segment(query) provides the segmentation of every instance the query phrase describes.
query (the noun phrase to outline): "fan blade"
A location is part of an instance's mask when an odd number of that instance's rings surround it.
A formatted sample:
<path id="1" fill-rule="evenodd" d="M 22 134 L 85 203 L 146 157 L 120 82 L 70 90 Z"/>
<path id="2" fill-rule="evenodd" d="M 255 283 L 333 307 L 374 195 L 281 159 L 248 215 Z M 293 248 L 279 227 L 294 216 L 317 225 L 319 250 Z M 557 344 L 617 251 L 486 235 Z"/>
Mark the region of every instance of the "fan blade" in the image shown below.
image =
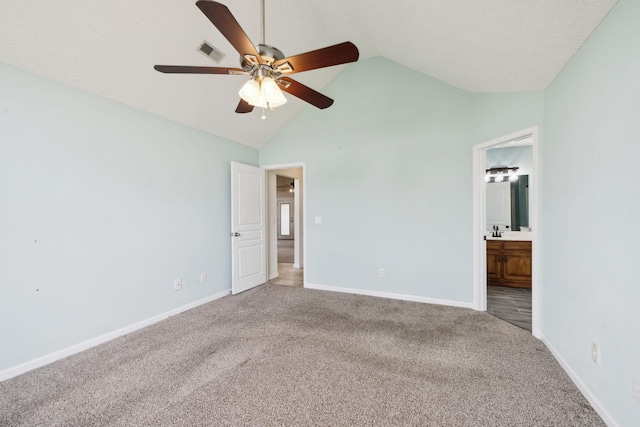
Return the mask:
<path id="1" fill-rule="evenodd" d="M 244 31 L 226 6 L 220 3 L 209 0 L 200 0 L 196 2 L 197 6 L 221 33 L 242 56 L 249 54 L 255 56 L 258 63 L 262 64 L 264 61 L 255 47 Z"/>
<path id="2" fill-rule="evenodd" d="M 282 71 L 289 74 L 343 64 L 357 61 L 359 57 L 359 52 L 356 46 L 350 42 L 345 42 L 339 44 L 308 52 L 279 60 L 274 63 L 274 68 L 284 64 L 289 63 L 294 71 Z"/>
<path id="3" fill-rule="evenodd" d="M 181 73 L 204 74 L 246 74 L 246 72 L 239 68 L 210 67 L 202 66 L 184 66 L 162 65 L 155 65 L 154 69 L 160 72 L 167 73 Z"/>
<path id="4" fill-rule="evenodd" d="M 235 111 L 237 113 L 248 113 L 253 111 L 254 106 L 250 104 L 243 99 L 241 99 Z"/>
<path id="5" fill-rule="evenodd" d="M 282 77 L 278 80 L 281 82 L 285 82 L 285 84 L 281 85 L 281 89 L 294 96 L 315 106 L 320 109 L 324 109 L 327 108 L 333 104 L 334 100 L 294 80 L 287 77 Z"/>

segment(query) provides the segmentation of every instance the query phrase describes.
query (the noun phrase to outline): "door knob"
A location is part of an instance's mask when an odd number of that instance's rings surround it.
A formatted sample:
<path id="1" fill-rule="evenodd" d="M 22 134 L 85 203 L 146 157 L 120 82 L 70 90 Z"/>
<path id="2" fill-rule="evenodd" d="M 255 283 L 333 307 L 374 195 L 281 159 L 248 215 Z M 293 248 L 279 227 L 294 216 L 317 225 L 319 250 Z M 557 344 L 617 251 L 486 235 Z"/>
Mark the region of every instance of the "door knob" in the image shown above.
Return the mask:
<path id="1" fill-rule="evenodd" d="M 234 237 L 239 237 L 240 235 L 240 233 L 236 232 L 235 233 L 233 232 L 229 234 L 231 235 L 229 236 Z"/>

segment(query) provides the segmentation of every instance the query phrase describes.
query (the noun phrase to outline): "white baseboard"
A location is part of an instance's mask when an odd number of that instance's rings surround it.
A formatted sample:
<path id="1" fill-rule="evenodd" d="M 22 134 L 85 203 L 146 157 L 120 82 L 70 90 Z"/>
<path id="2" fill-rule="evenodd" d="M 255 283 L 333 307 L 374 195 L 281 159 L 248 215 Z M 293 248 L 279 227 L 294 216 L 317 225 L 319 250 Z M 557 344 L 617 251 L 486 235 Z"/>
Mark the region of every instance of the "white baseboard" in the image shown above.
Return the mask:
<path id="1" fill-rule="evenodd" d="M 292 267 L 292 268 L 297 269 L 299 269 L 303 267 L 298 263 L 294 263 Z"/>
<path id="2" fill-rule="evenodd" d="M 50 354 L 7 369 L 0 372 L 0 382 L 29 371 L 43 366 L 93 347 L 119 337 L 148 326 L 196 307 L 213 301 L 228 295 L 232 292 L 227 290 L 171 310 L 153 317 L 97 337 Z"/>
<path id="3" fill-rule="evenodd" d="M 619 427 L 619 425 L 593 393 L 584 383 L 582 380 L 550 342 L 549 342 L 543 334 L 540 338 L 545 345 L 581 392 L 589 402 L 594 409 L 603 420 L 608 427 Z"/>
<path id="4" fill-rule="evenodd" d="M 306 283 L 303 287 L 310 289 L 323 290 L 328 291 L 354 294 L 371 296 L 384 298 L 417 302 L 466 308 L 473 308 L 473 302 L 463 302 L 459 301 L 438 299 L 404 294 L 400 294 L 377 291 L 332 286 Z"/>

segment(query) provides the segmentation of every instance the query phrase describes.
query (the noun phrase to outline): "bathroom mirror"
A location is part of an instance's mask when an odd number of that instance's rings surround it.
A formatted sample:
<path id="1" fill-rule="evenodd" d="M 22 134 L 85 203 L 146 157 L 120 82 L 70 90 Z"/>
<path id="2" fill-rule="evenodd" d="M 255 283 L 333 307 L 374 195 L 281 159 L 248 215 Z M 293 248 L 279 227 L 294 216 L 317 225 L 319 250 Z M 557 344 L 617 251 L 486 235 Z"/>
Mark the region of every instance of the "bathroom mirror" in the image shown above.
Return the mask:
<path id="1" fill-rule="evenodd" d="M 486 216 L 487 222 L 486 229 L 490 231 L 495 224 L 501 229 L 504 230 L 521 231 L 521 227 L 529 227 L 529 175 L 520 175 L 517 180 L 513 181 L 499 182 L 491 182 L 487 183 Z"/>
<path id="2" fill-rule="evenodd" d="M 487 230 L 491 230 L 493 225 L 497 225 L 503 230 L 521 231 L 521 227 L 530 227 L 529 181 L 533 168 L 533 153 L 532 146 L 525 140 L 518 139 L 499 147 L 488 149 L 486 153 L 486 170 L 494 169 L 510 175 L 517 174 L 518 179 L 513 181 L 507 181 L 503 175 L 504 181 L 495 183 L 487 183 Z M 492 172 L 488 174 L 495 176 L 489 181 L 496 181 L 497 177 Z M 499 185 L 491 189 L 490 185 Z"/>
<path id="3" fill-rule="evenodd" d="M 529 175 L 521 175 L 516 182 L 511 182 L 512 203 L 511 206 L 512 230 L 515 231 L 520 231 L 520 227 L 529 227 Z"/>

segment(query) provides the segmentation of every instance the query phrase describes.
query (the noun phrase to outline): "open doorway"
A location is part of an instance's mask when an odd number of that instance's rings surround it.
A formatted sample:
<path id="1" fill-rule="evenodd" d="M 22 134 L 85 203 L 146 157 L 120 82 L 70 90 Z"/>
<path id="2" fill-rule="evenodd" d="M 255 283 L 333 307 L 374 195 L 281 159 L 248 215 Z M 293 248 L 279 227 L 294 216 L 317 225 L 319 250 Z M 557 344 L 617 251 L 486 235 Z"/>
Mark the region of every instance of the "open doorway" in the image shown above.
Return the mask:
<path id="1" fill-rule="evenodd" d="M 503 320 L 527 330 L 532 331 L 532 248 L 530 219 L 529 180 L 532 176 L 532 149 L 531 136 L 509 142 L 486 150 L 486 225 L 487 293 L 487 312 Z"/>
<path id="2" fill-rule="evenodd" d="M 488 307 L 492 301 L 500 306 L 497 311 L 513 310 L 511 314 L 527 311 L 527 304 L 531 304 L 530 328 L 525 327 L 527 322 L 517 325 L 531 330 L 534 336 L 540 337 L 541 285 L 538 280 L 539 272 L 537 212 L 539 208 L 537 183 L 541 181 L 538 165 L 538 128 L 532 127 L 473 147 L 474 165 L 473 202 L 474 256 L 474 306 L 477 310 L 495 312 L 495 307 Z M 528 176 L 517 184 L 500 184 L 509 179 L 509 173 Z M 530 161 L 518 166 L 507 163 L 517 161 L 512 157 L 515 153 L 530 157 Z M 512 201 L 506 195 L 516 194 L 509 191 L 514 186 L 526 196 L 526 201 L 519 201 L 517 193 Z M 498 206 L 488 206 L 487 194 L 503 203 Z M 497 181 L 499 185 L 487 191 L 487 177 L 493 184 Z M 526 218 L 515 218 L 515 209 L 520 209 Z M 489 288 L 496 285 L 501 288 Z M 508 148 L 512 150 L 499 151 Z"/>
<path id="3" fill-rule="evenodd" d="M 289 167 L 285 168 L 267 168 L 268 250 L 268 257 L 269 283 L 286 286 L 303 287 L 304 281 L 304 269 L 303 262 L 304 248 L 303 205 L 304 171 L 303 167 Z"/>

